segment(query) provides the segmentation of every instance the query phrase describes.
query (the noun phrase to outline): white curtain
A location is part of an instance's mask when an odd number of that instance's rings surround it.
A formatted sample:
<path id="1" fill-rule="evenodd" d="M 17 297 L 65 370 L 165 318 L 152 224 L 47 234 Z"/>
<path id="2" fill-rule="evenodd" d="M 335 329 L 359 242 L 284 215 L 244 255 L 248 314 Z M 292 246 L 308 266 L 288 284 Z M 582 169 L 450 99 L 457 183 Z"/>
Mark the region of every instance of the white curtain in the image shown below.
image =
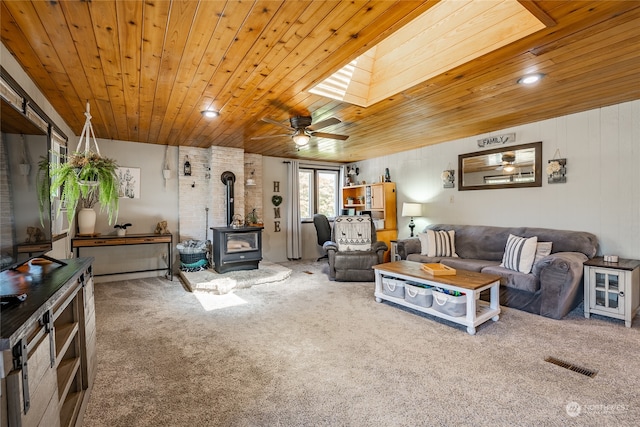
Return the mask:
<path id="1" fill-rule="evenodd" d="M 301 222 L 299 204 L 299 162 L 291 160 L 287 165 L 287 190 L 286 194 L 290 197 L 286 197 L 287 221 L 287 240 L 287 258 L 291 260 L 301 259 L 302 255 Z"/>
<path id="2" fill-rule="evenodd" d="M 346 184 L 347 175 L 348 171 L 348 165 L 344 165 L 340 167 L 340 190 L 342 193 L 342 190 Z"/>

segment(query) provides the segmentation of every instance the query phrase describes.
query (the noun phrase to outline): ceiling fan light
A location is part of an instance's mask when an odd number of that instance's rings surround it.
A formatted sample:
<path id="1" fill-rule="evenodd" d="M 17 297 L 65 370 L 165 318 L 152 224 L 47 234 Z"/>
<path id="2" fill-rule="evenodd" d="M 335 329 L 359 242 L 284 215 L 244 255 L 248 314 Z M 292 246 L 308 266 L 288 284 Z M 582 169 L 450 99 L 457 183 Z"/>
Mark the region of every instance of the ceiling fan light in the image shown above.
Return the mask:
<path id="1" fill-rule="evenodd" d="M 509 173 L 514 171 L 515 169 L 514 165 L 510 164 L 508 165 L 506 165 L 503 169 L 504 171 Z"/>
<path id="2" fill-rule="evenodd" d="M 303 146 L 308 144 L 310 139 L 310 136 L 306 134 L 303 130 L 297 130 L 293 136 L 292 137 L 292 138 L 297 146 Z"/>

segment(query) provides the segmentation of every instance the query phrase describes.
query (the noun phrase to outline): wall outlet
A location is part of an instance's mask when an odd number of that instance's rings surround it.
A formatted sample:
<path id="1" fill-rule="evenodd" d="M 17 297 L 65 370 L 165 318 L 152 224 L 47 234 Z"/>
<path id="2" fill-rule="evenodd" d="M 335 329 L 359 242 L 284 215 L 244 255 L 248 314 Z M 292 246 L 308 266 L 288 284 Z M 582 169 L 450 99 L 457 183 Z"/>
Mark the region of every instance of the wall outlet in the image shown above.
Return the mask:
<path id="1" fill-rule="evenodd" d="M 454 202 L 454 197 L 455 196 L 451 195 L 449 201 L 452 205 Z"/>

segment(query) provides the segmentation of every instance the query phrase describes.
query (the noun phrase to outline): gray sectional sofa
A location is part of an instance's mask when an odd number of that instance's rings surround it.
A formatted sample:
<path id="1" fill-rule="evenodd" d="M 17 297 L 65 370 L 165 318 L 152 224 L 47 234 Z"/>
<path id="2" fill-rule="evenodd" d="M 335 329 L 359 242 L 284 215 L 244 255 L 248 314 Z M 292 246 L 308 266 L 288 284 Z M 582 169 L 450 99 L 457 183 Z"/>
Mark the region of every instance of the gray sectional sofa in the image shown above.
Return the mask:
<path id="1" fill-rule="evenodd" d="M 453 268 L 501 275 L 500 304 L 533 313 L 560 320 L 583 300 L 583 263 L 597 254 L 598 244 L 596 236 L 587 232 L 525 227 L 503 227 L 468 225 L 434 224 L 426 228 L 434 230 L 455 230 L 455 249 L 458 257 L 429 257 L 421 254 L 421 245 L 418 237 L 397 240 L 397 254 L 403 259 L 425 263 L 439 262 Z M 552 242 L 551 254 L 534 263 L 531 273 L 526 274 L 500 267 L 505 247 L 509 234 L 525 237 L 538 236 L 538 242 Z"/>

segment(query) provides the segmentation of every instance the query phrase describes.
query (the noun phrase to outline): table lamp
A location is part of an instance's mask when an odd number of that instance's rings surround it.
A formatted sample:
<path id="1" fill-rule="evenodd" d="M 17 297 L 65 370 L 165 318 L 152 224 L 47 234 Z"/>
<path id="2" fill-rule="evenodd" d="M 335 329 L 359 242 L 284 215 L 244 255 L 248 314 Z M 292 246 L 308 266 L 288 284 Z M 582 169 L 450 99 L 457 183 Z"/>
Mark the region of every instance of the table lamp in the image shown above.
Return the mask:
<path id="1" fill-rule="evenodd" d="M 422 205 L 419 203 L 408 203 L 404 202 L 402 209 L 402 217 L 410 217 L 409 227 L 411 231 L 410 237 L 414 237 L 414 232 L 415 224 L 413 221 L 413 217 L 418 217 L 422 216 Z"/>

